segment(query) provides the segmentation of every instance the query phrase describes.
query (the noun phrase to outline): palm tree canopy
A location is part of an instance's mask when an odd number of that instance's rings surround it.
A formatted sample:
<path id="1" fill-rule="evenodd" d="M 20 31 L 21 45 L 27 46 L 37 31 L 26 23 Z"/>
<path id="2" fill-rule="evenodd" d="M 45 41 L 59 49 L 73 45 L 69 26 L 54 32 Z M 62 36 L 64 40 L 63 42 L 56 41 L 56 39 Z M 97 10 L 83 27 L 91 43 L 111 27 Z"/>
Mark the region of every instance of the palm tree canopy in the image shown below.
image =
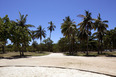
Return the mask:
<path id="1" fill-rule="evenodd" d="M 95 23 L 94 24 L 94 29 L 96 30 L 97 28 L 98 31 L 102 31 L 107 30 L 105 29 L 109 26 L 105 23 L 109 23 L 108 22 L 107 20 L 102 21 L 101 16 L 100 18 L 100 14 L 99 14 L 97 19 L 94 19 Z"/>
<path id="2" fill-rule="evenodd" d="M 41 41 L 42 37 L 44 37 L 45 39 L 46 35 L 46 30 L 45 32 L 44 27 L 43 29 L 41 25 L 40 25 L 35 32 L 36 32 L 36 35 L 35 35 L 38 39 L 39 37 Z"/>
<path id="3" fill-rule="evenodd" d="M 92 27 L 93 25 L 92 20 L 93 20 L 91 16 L 91 13 L 89 11 L 85 11 L 85 15 L 86 13 L 85 17 L 84 15 L 79 15 L 77 16 L 83 18 L 83 21 L 78 24 L 79 27 L 80 25 L 80 31 L 82 31 L 85 27 L 86 31 L 87 29 L 90 30 L 94 27 Z"/>
<path id="4" fill-rule="evenodd" d="M 73 23 L 76 23 L 72 21 L 69 16 L 64 19 L 62 20 L 64 21 L 61 26 L 61 30 L 62 28 L 61 32 L 62 32 L 64 36 L 69 37 L 73 34 L 71 33 L 74 33 L 74 29 L 76 29 L 76 25 Z"/>
<path id="5" fill-rule="evenodd" d="M 17 25 L 23 27 L 28 27 L 26 28 L 31 27 L 35 27 L 33 25 L 27 24 L 26 25 L 27 17 L 28 15 L 26 13 L 26 16 L 20 14 L 22 13 L 19 12 L 20 17 L 19 21 L 18 19 L 16 19 L 17 21 Z"/>
<path id="6" fill-rule="evenodd" d="M 56 27 L 51 20 L 50 22 L 47 22 L 51 25 L 48 27 L 47 26 L 48 30 L 50 30 L 50 32 L 54 31 Z"/>

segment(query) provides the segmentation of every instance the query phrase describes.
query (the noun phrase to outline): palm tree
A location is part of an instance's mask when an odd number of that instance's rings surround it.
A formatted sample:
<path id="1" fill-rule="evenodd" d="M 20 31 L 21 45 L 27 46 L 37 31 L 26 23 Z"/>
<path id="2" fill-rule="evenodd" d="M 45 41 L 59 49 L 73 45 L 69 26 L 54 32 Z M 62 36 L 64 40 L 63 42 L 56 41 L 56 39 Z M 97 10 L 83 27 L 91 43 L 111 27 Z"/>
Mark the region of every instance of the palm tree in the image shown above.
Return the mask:
<path id="1" fill-rule="evenodd" d="M 103 37 L 107 30 L 108 25 L 106 23 L 109 21 L 105 20 L 103 22 L 100 16 L 100 14 L 99 14 L 97 19 L 93 19 L 95 20 L 94 27 L 95 31 L 97 28 L 97 32 L 93 34 L 95 35 L 96 35 L 96 36 L 98 39 L 99 44 L 98 49 L 98 53 L 99 55 L 99 50 L 100 48 L 102 54 L 102 47 Z"/>
<path id="2" fill-rule="evenodd" d="M 70 40 L 70 44 L 72 44 L 72 45 L 70 45 L 70 47 L 69 47 L 69 52 L 72 55 L 73 54 L 72 51 L 73 51 L 73 47 L 72 46 L 74 41 L 72 39 L 74 38 L 74 35 L 76 31 L 76 25 L 74 24 L 75 22 L 73 22 L 68 15 L 68 17 L 66 17 L 65 19 L 63 19 L 64 22 L 62 23 L 61 28 L 62 30 L 61 31 L 66 38 L 68 38 L 68 40 Z M 72 48 L 71 48 L 72 47 Z"/>
<path id="3" fill-rule="evenodd" d="M 85 15 L 86 13 L 85 17 L 84 15 L 79 15 L 77 16 L 83 18 L 83 21 L 78 24 L 80 26 L 79 30 L 80 28 L 80 32 L 84 30 L 82 29 L 86 30 L 87 34 L 87 51 L 86 55 L 88 55 L 88 41 L 89 37 L 91 34 L 92 24 L 92 20 L 91 13 L 89 11 L 85 11 Z"/>
<path id="4" fill-rule="evenodd" d="M 46 35 L 46 30 L 45 32 L 44 27 L 43 29 L 41 25 L 40 25 L 35 32 L 36 32 L 35 36 L 36 38 L 40 38 L 40 44 L 41 46 L 42 38 L 43 36 L 45 39 Z"/>
<path id="5" fill-rule="evenodd" d="M 88 35 L 87 30 L 83 29 L 81 32 L 79 28 L 78 30 L 79 30 L 77 34 L 78 40 L 80 41 L 81 49 L 83 52 L 83 49 L 85 54 L 85 49 L 87 49 L 82 47 L 86 47 L 85 43 L 86 45 L 85 41 L 87 40 Z"/>
<path id="6" fill-rule="evenodd" d="M 36 39 L 35 35 L 35 31 L 30 31 L 30 35 L 34 43 L 35 37 Z"/>
<path id="7" fill-rule="evenodd" d="M 56 26 L 54 25 L 52 21 L 48 22 L 50 25 L 51 26 L 47 27 L 49 31 L 50 29 L 50 40 L 51 38 L 51 32 L 55 30 Z"/>
<path id="8" fill-rule="evenodd" d="M 26 13 L 26 16 L 22 15 L 21 14 L 19 11 L 20 19 L 16 19 L 17 23 L 16 21 L 16 26 L 20 27 L 19 28 L 18 30 L 20 30 L 21 37 L 20 37 L 22 41 L 21 44 L 22 44 L 22 48 L 23 50 L 20 52 L 22 52 L 21 56 L 24 56 L 24 52 L 23 51 L 25 50 L 26 52 L 26 47 L 30 40 L 29 34 L 30 32 L 31 31 L 27 28 L 30 27 L 35 27 L 33 25 L 27 24 L 26 25 L 27 17 L 28 15 Z M 15 22 L 14 20 L 13 22 Z"/>

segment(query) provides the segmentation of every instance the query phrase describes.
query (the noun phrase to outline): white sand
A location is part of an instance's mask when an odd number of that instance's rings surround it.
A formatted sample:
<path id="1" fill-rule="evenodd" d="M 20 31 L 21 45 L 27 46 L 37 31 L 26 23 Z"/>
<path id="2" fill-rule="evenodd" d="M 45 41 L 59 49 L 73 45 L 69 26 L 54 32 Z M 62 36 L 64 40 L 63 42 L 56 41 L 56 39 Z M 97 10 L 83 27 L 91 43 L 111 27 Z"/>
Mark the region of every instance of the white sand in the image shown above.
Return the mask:
<path id="1" fill-rule="evenodd" d="M 12 59 L 0 59 L 0 66 L 8 66 L 6 67 L 0 67 L 0 77 L 105 77 L 104 73 L 105 74 L 107 74 L 116 76 L 116 58 L 114 57 L 91 57 L 69 56 L 64 56 L 63 54 L 59 53 L 52 53 L 52 54 L 45 56 L 41 56 L 35 57 L 35 56 L 28 58 Z M 63 67 L 67 69 L 57 68 L 55 67 Z M 35 66 L 33 67 L 27 67 L 29 66 Z M 48 66 L 51 66 L 49 69 Z M 73 69 L 68 69 L 68 68 L 72 68 Z M 84 71 L 79 71 L 82 70 Z M 102 74 L 97 74 L 100 73 Z M 17 67 L 14 67 L 15 66 Z M 36 66 L 38 67 L 35 67 Z M 92 73 L 93 72 L 95 73 Z"/>
<path id="2" fill-rule="evenodd" d="M 66 69 L 52 68 L 38 67 L 2 67 L 4 68 L 0 68 L 0 77 L 108 77 L 110 76 L 101 75 L 93 73 L 85 72 L 80 71 L 71 69 Z"/>

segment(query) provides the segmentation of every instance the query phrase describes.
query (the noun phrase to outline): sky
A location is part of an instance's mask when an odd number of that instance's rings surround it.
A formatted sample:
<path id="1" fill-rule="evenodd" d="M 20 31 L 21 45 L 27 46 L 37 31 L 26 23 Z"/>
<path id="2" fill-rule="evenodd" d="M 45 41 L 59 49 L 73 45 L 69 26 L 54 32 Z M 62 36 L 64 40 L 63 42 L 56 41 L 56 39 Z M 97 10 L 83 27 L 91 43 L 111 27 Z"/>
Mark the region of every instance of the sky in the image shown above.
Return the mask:
<path id="1" fill-rule="evenodd" d="M 80 14 L 86 15 L 85 14 L 85 10 L 86 10 L 92 13 L 92 17 L 95 18 L 97 18 L 99 12 L 101 14 L 101 18 L 104 20 L 108 20 L 109 21 L 108 26 L 109 24 L 108 30 L 113 28 L 116 27 L 116 0 L 0 0 L 0 17 L 4 17 L 7 14 L 9 16 L 10 20 L 14 20 L 19 19 L 19 11 L 20 13 L 25 15 L 28 14 L 27 20 L 26 24 L 31 24 L 35 26 L 34 28 L 29 28 L 32 30 L 36 30 L 36 28 L 40 25 L 44 28 L 45 28 L 47 34 L 46 38 L 48 38 L 50 33 L 48 29 L 46 28 L 49 26 L 48 22 L 52 21 L 56 27 L 55 31 L 52 32 L 52 34 L 51 39 L 55 42 L 53 43 L 57 43 L 60 38 L 64 36 L 63 35 L 61 32 L 61 24 L 63 23 L 63 19 L 68 16 L 70 16 L 73 21 L 73 18 L 76 23 L 77 24 L 82 21 L 82 19 L 76 16 Z M 39 43 L 40 40 L 38 39 L 35 40 Z M 8 45 L 9 44 L 12 42 L 8 41 Z M 44 38 L 43 39 L 44 41 Z"/>

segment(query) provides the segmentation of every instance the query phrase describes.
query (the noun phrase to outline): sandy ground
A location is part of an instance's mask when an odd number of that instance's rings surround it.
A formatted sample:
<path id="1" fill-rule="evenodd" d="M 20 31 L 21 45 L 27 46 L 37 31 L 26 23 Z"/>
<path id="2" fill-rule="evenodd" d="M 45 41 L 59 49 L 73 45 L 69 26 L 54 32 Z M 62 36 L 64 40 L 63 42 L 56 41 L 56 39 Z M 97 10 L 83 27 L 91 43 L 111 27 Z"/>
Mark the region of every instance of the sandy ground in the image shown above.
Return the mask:
<path id="1" fill-rule="evenodd" d="M 69 56 L 64 56 L 63 54 L 59 53 L 53 53 L 51 54 L 46 56 L 32 57 L 27 58 L 13 59 L 0 59 L 0 76 L 3 77 L 78 77 L 101 77 L 116 76 L 116 58 L 114 57 L 91 57 Z"/>

